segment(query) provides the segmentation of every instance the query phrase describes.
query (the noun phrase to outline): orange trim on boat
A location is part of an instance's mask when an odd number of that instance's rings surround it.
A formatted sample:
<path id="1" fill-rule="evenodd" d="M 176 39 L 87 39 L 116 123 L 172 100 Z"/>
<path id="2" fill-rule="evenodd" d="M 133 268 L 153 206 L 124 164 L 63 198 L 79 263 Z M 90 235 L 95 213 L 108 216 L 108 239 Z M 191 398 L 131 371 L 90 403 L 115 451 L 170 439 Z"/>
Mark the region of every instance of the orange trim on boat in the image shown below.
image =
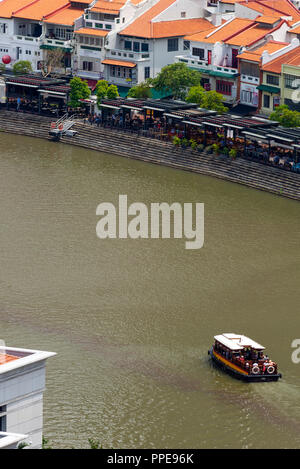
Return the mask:
<path id="1" fill-rule="evenodd" d="M 1 353 L 0 354 L 0 365 L 5 364 L 12 361 L 17 360 L 19 357 L 14 356 Z"/>
<path id="2" fill-rule="evenodd" d="M 217 359 L 224 363 L 226 365 L 242 374 L 247 375 L 249 374 L 241 368 L 235 365 L 231 362 L 223 357 L 213 350 L 213 353 Z"/>

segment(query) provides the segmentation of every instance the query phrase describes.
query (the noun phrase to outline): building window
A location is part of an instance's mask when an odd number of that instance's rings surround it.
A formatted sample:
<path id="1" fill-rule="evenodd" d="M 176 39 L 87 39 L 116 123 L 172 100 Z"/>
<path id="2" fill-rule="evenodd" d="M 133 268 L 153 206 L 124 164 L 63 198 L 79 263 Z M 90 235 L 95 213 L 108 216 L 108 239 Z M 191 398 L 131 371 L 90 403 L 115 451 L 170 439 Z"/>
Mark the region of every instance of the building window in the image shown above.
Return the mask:
<path id="1" fill-rule="evenodd" d="M 216 83 L 216 91 L 224 95 L 226 95 L 230 96 L 231 94 L 231 89 L 233 84 L 234 83 L 221 80 L 217 80 Z"/>
<path id="2" fill-rule="evenodd" d="M 138 42 L 133 42 L 133 51 L 136 52 L 140 52 L 140 43 Z"/>
<path id="3" fill-rule="evenodd" d="M 204 59 L 204 49 L 198 48 L 193 48 L 192 51 L 192 55 L 194 56 L 198 56 L 200 60 Z"/>
<path id="4" fill-rule="evenodd" d="M 175 39 L 168 39 L 168 52 L 178 51 L 178 38 L 173 38 Z"/>
<path id="5" fill-rule="evenodd" d="M 0 432 L 5 432 L 7 431 L 6 418 L 6 413 L 7 411 L 6 406 L 0 406 Z"/>
<path id="6" fill-rule="evenodd" d="M 299 83 L 299 77 L 293 75 L 285 74 L 284 76 L 285 86 L 286 88 L 290 88 L 292 89 L 297 87 Z"/>
<path id="7" fill-rule="evenodd" d="M 141 46 L 141 51 L 144 52 L 148 52 L 149 50 L 149 45 L 146 43 L 142 43 Z"/>
<path id="8" fill-rule="evenodd" d="M 190 41 L 186 41 L 185 39 L 183 46 L 184 50 L 190 50 Z"/>
<path id="9" fill-rule="evenodd" d="M 95 23 L 95 27 L 101 29 L 103 29 L 103 24 L 101 23 Z"/>
<path id="10" fill-rule="evenodd" d="M 186 12 L 184 11 L 182 12 L 181 13 L 181 18 L 186 18 Z"/>
<path id="11" fill-rule="evenodd" d="M 83 61 L 83 70 L 86 71 L 92 71 L 93 69 L 93 62 Z"/>
<path id="12" fill-rule="evenodd" d="M 263 107 L 266 108 L 270 108 L 270 95 L 264 94 L 263 97 Z"/>
<path id="13" fill-rule="evenodd" d="M 279 77 L 277 76 L 267 74 L 266 79 L 267 84 L 278 86 L 279 86 Z"/>
<path id="14" fill-rule="evenodd" d="M 91 22 L 86 22 L 86 27 L 91 27 L 92 28 L 93 27 L 93 23 Z"/>
<path id="15" fill-rule="evenodd" d="M 145 80 L 149 78 L 150 78 L 150 67 L 145 67 L 144 70 L 144 78 Z"/>
<path id="16" fill-rule="evenodd" d="M 126 41 L 125 39 L 124 44 L 124 49 L 127 50 L 132 50 L 132 42 L 130 41 Z"/>

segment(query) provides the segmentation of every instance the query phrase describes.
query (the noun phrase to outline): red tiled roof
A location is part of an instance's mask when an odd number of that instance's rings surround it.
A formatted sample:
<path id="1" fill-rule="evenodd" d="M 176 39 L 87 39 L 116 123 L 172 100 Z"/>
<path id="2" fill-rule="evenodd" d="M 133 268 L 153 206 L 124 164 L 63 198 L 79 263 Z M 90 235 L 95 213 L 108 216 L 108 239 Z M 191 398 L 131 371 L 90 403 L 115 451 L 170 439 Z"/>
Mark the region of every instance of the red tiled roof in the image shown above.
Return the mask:
<path id="1" fill-rule="evenodd" d="M 109 65 L 122 66 L 131 68 L 136 67 L 136 63 L 124 61 L 112 59 L 106 59 L 102 61 L 102 64 L 107 65 Z"/>
<path id="2" fill-rule="evenodd" d="M 73 26 L 76 19 L 77 19 L 82 16 L 83 11 L 77 8 L 72 8 L 68 3 L 68 7 L 62 8 L 56 12 L 48 15 L 44 19 L 45 23 L 57 24 L 62 25 Z"/>
<path id="3" fill-rule="evenodd" d="M 276 73 L 281 73 L 281 69 L 282 65 L 286 64 L 289 65 L 300 66 L 300 47 L 296 47 L 298 48 L 292 50 L 269 62 L 262 67 L 262 70 L 271 72 Z"/>
<path id="4" fill-rule="evenodd" d="M 263 52 L 266 51 L 271 54 L 272 53 L 285 47 L 289 45 L 290 44 L 286 42 L 270 41 L 269 42 L 258 48 L 256 50 L 246 51 L 242 53 L 237 56 L 238 58 L 259 63 L 261 61 L 261 57 Z"/>
<path id="5" fill-rule="evenodd" d="M 106 30 L 102 30 L 91 28 L 82 28 L 73 32 L 76 34 L 80 34 L 85 35 L 96 36 L 105 37 L 108 33 L 110 31 Z"/>

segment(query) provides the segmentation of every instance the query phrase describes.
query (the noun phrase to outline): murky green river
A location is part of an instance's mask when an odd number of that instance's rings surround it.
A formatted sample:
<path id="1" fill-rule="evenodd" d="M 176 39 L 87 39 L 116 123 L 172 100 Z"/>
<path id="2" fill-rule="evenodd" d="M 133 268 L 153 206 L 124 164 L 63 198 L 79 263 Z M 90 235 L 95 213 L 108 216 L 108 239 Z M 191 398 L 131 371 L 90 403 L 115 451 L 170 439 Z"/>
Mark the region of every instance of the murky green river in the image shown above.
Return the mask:
<path id="1" fill-rule="evenodd" d="M 99 439 L 105 448 L 205 448 L 300 447 L 300 365 L 293 364 L 291 342 L 300 336 L 300 228 L 299 203 L 222 181 L 46 141 L 1 134 L 0 175 L 0 235 L 1 257 L 0 280 L 0 336 L 8 345 L 57 351 L 58 356 L 48 361 L 44 416 L 44 433 L 55 447 L 88 447 L 88 437 Z M 119 193 L 128 195 L 128 202 L 205 202 L 205 246 L 197 251 L 184 250 L 184 240 L 101 240 L 96 237 L 96 206 L 102 202 L 117 202 Z M 241 383 L 211 367 L 206 354 L 214 335 L 222 332 L 241 332 L 266 345 L 272 358 L 278 362 L 284 377 L 279 383 L 249 384 Z"/>

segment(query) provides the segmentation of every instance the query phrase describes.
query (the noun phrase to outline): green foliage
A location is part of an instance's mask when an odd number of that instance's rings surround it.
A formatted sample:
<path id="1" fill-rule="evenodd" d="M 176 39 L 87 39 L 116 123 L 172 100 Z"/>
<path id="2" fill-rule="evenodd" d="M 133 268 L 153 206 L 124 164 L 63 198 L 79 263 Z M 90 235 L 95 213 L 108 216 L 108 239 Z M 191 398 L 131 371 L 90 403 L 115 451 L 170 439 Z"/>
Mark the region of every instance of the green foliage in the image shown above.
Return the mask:
<path id="1" fill-rule="evenodd" d="M 30 446 L 30 444 L 25 442 L 21 442 L 17 447 L 17 449 L 23 449 Z"/>
<path id="2" fill-rule="evenodd" d="M 279 106 L 271 113 L 270 118 L 271 120 L 278 121 L 282 126 L 287 127 L 299 127 L 300 125 L 300 112 L 290 110 L 288 106 L 286 105 L 283 105 Z"/>
<path id="3" fill-rule="evenodd" d="M 70 92 L 70 98 L 69 105 L 74 108 L 76 107 L 80 107 L 82 104 L 79 99 L 86 99 L 90 96 L 91 92 L 89 88 L 87 83 L 80 78 L 78 77 L 74 77 L 70 82 L 71 91 Z"/>
<path id="4" fill-rule="evenodd" d="M 189 146 L 189 141 L 187 140 L 189 139 L 183 138 L 181 142 L 182 147 L 183 147 L 185 148 Z"/>
<path id="5" fill-rule="evenodd" d="M 223 102 L 223 95 L 213 90 L 209 91 L 205 91 L 202 86 L 198 85 L 199 86 L 192 86 L 190 89 L 186 98 L 186 102 L 195 103 L 201 107 L 207 109 L 214 110 L 221 114 L 222 114 L 228 111 L 228 108 L 224 106 Z"/>
<path id="6" fill-rule="evenodd" d="M 132 87 L 129 92 L 128 95 L 128 97 L 136 98 L 141 99 L 146 99 L 151 97 L 151 88 L 149 83 L 147 82 L 143 82 L 138 85 Z"/>
<path id="7" fill-rule="evenodd" d="M 181 140 L 178 136 L 174 136 L 173 139 L 173 144 L 177 147 L 181 145 Z"/>
<path id="8" fill-rule="evenodd" d="M 229 152 L 229 154 L 230 158 L 234 160 L 235 158 L 236 160 L 237 154 L 237 150 L 235 149 L 231 149 Z"/>
<path id="9" fill-rule="evenodd" d="M 5 64 L 1 63 L 0 64 L 0 74 L 2 74 L 6 69 L 6 68 Z"/>
<path id="10" fill-rule="evenodd" d="M 90 449 L 103 449 L 103 448 L 99 441 L 97 440 L 95 440 L 91 438 L 88 439 L 88 440 L 90 447 Z"/>
<path id="11" fill-rule="evenodd" d="M 197 143 L 194 139 L 190 139 L 189 143 L 193 151 L 194 150 L 197 148 Z"/>
<path id="12" fill-rule="evenodd" d="M 167 91 L 172 94 L 174 98 L 180 99 L 184 99 L 187 93 L 187 89 L 193 86 L 200 85 L 201 75 L 198 71 L 191 70 L 186 64 L 181 62 L 178 62 L 173 64 L 163 67 L 161 71 L 156 78 L 147 80 L 151 84 L 152 84 L 155 90 L 162 92 Z"/>
<path id="13" fill-rule="evenodd" d="M 47 439 L 43 436 L 42 439 L 42 449 L 47 449 L 45 450 L 53 449 L 52 447 L 47 444 L 49 444 L 49 440 Z"/>
<path id="14" fill-rule="evenodd" d="M 197 150 L 200 152 L 202 152 L 204 149 L 204 145 L 202 144 L 200 144 L 197 146 Z"/>
<path id="15" fill-rule="evenodd" d="M 32 73 L 32 66 L 30 61 L 23 60 L 25 61 L 20 61 L 16 62 L 13 66 L 13 71 L 14 75 L 24 75 Z"/>
<path id="16" fill-rule="evenodd" d="M 117 86 L 113 85 L 109 85 L 107 81 L 105 80 L 101 80 L 97 82 L 96 88 L 97 102 L 99 106 L 101 103 L 102 99 L 106 98 L 110 99 L 114 99 L 118 97 L 119 95 L 118 89 Z"/>
<path id="17" fill-rule="evenodd" d="M 107 90 L 107 98 L 110 99 L 115 99 L 120 96 L 119 95 L 118 89 L 116 85 L 110 85 Z"/>
<path id="18" fill-rule="evenodd" d="M 219 154 L 219 144 L 215 143 L 212 145 L 212 149 L 215 154 Z"/>
<path id="19" fill-rule="evenodd" d="M 97 83 L 95 91 L 97 96 L 97 101 L 99 105 L 103 99 L 107 96 L 107 91 L 109 86 L 107 81 L 105 80 L 99 80 Z"/>
<path id="20" fill-rule="evenodd" d="M 229 151 L 228 147 L 224 147 L 223 149 L 222 147 L 222 152 L 223 154 L 228 156 L 229 155 Z"/>

